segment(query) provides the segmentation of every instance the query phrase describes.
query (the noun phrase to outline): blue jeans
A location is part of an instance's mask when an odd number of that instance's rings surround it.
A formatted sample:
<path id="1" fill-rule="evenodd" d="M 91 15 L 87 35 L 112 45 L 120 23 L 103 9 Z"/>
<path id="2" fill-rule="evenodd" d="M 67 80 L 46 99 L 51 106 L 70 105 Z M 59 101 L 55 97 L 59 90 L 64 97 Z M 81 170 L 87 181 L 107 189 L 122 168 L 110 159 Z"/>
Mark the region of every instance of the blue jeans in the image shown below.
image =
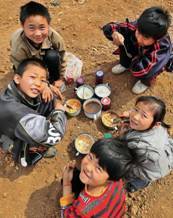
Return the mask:
<path id="1" fill-rule="evenodd" d="M 126 190 L 129 192 L 134 192 L 140 190 L 138 189 L 142 189 L 148 186 L 150 183 L 149 181 L 142 180 L 137 178 L 137 179 L 132 180 L 126 183 Z"/>

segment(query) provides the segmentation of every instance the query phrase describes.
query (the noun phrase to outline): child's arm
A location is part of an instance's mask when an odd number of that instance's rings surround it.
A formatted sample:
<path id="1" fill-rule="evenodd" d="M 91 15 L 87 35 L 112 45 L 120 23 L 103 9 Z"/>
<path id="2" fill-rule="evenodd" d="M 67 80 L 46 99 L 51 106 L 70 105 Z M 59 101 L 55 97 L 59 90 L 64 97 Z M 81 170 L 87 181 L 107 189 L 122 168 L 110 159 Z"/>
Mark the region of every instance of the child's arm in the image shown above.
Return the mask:
<path id="1" fill-rule="evenodd" d="M 136 22 L 129 23 L 128 20 L 127 22 L 119 23 L 115 22 L 111 22 L 103 26 L 102 29 L 104 33 L 105 37 L 112 41 L 114 40 L 114 36 L 113 33 L 115 32 L 119 32 L 117 33 L 121 34 L 121 39 L 123 35 L 123 38 L 130 37 L 129 32 L 134 32 L 136 28 L 135 25 Z M 124 41 L 120 40 L 120 41 L 122 45 Z M 118 38 L 120 38 L 119 36 Z"/>
<path id="2" fill-rule="evenodd" d="M 170 50 L 171 46 L 170 41 L 168 37 L 165 37 L 165 38 L 161 40 L 156 42 L 154 45 L 147 49 L 143 49 L 143 54 L 140 54 L 142 55 L 136 57 L 132 60 L 131 69 L 132 72 L 135 77 L 139 77 L 140 78 L 144 76 L 149 79 L 161 71 L 168 62 L 170 57 Z"/>
<path id="3" fill-rule="evenodd" d="M 61 71 L 60 73 L 62 77 L 64 74 L 65 69 L 66 67 L 66 63 L 64 57 L 66 48 L 65 45 L 64 41 L 61 35 L 55 31 L 55 30 L 51 28 L 52 33 L 51 37 L 51 41 L 53 46 L 53 48 L 57 49 L 60 55 L 61 67 Z"/>
<path id="4" fill-rule="evenodd" d="M 51 113 L 49 117 L 51 119 L 47 120 L 45 116 L 40 115 L 36 112 L 30 109 L 28 109 L 28 113 L 21 118 L 15 130 L 15 133 L 16 137 L 25 142 L 31 145 L 47 145 L 48 147 L 56 144 L 61 140 L 65 133 L 66 125 L 67 120 L 64 112 L 64 108 L 60 101 L 56 101 L 55 104 L 54 108 L 55 108 Z M 45 104 L 45 107 L 48 107 L 48 104 Z"/>

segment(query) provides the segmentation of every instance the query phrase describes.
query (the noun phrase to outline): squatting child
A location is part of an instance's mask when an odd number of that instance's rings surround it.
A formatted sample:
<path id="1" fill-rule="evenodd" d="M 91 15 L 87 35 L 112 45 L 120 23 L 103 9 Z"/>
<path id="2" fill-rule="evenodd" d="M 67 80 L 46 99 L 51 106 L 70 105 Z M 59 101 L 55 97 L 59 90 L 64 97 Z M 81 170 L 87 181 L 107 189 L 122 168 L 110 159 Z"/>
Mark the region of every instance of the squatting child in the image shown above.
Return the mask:
<path id="1" fill-rule="evenodd" d="M 48 74 L 47 69 L 43 62 L 39 59 L 32 58 L 23 60 L 16 69 L 13 81 L 9 84 L 7 88 L 0 96 L 0 140 L 3 148 L 12 151 L 15 160 L 17 161 L 21 158 L 25 158 L 25 162 L 24 165 L 33 163 L 42 157 L 43 155 L 48 157 L 55 156 L 57 150 L 53 146 L 59 142 L 65 134 L 66 122 L 66 117 L 64 112 L 64 108 L 59 99 L 54 99 L 45 103 L 40 96 L 44 87 L 47 82 L 47 76 Z"/>
<path id="2" fill-rule="evenodd" d="M 121 179 L 128 169 L 129 164 L 132 160 L 132 157 L 127 146 L 124 145 L 120 140 L 116 139 L 101 139 L 94 143 L 90 151 L 90 153 L 83 158 L 81 164 L 81 170 L 79 176 L 80 180 L 84 187 L 81 191 L 76 200 L 72 192 L 72 187 L 73 171 L 75 166 L 75 162 L 71 162 L 64 168 L 63 177 L 63 196 L 60 200 L 61 207 L 62 211 L 62 217 L 107 217 L 112 218 L 117 217 L 122 217 L 125 213 L 125 188 L 124 190 L 122 179 Z M 78 184 L 74 183 L 74 185 L 79 186 Z"/>
<path id="3" fill-rule="evenodd" d="M 164 67 L 169 68 L 172 61 L 172 45 L 169 36 L 167 32 L 169 27 L 171 23 L 171 19 L 170 15 L 168 11 L 160 7 L 152 7 L 145 10 L 136 21 L 130 23 L 128 19 L 124 22 L 120 23 L 112 22 L 107 24 L 103 27 L 103 31 L 106 37 L 114 43 L 119 49 L 120 62 L 112 68 L 112 73 L 119 74 L 123 72 L 128 69 L 130 70 L 132 74 L 137 80 L 135 84 L 132 89 L 132 93 L 138 94 L 143 93 L 151 84 L 155 78 L 159 73 L 163 71 Z"/>
<path id="4" fill-rule="evenodd" d="M 63 73 L 65 69 L 65 60 L 64 62 L 65 47 L 63 39 L 54 29 L 50 27 L 51 18 L 47 8 L 43 5 L 37 2 L 31 1 L 21 7 L 20 14 L 20 20 L 22 28 L 19 29 L 14 32 L 11 38 L 11 61 L 13 65 L 14 69 L 16 69 L 21 61 L 27 58 L 35 57 L 41 59 L 46 65 L 48 69 L 49 73 L 49 82 L 55 86 L 51 86 L 52 90 L 58 95 L 58 91 L 56 87 L 60 88 L 62 84 L 62 80 Z M 50 100 L 53 96 L 48 87 L 45 87 L 43 96 L 45 100 Z"/>
<path id="5" fill-rule="evenodd" d="M 162 100 L 153 96 L 140 96 L 136 101 L 135 107 L 130 111 L 129 116 L 129 127 L 131 128 L 120 137 L 123 142 L 126 143 L 137 163 L 133 163 L 130 168 L 126 175 L 127 183 L 127 189 L 130 191 L 135 191 L 148 185 L 152 182 L 168 174 L 171 170 L 173 166 L 173 139 L 168 135 L 168 131 L 169 125 L 164 123 L 164 119 L 166 111 L 166 106 Z"/>

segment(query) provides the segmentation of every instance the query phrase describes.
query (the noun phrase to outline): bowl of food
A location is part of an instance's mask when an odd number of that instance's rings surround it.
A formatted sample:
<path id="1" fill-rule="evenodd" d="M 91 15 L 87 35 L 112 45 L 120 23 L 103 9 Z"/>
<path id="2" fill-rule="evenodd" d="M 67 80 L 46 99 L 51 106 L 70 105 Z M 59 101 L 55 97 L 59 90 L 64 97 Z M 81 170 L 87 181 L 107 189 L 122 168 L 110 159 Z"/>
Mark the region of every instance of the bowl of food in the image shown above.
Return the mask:
<path id="1" fill-rule="evenodd" d="M 107 97 L 111 95 L 111 89 L 109 85 L 107 84 L 100 84 L 96 86 L 94 90 L 95 94 L 99 99 Z"/>
<path id="2" fill-rule="evenodd" d="M 75 148 L 77 151 L 76 155 L 83 154 L 87 154 L 89 153 L 91 148 L 95 141 L 94 137 L 87 133 L 83 133 L 79 135 L 75 140 Z"/>
<path id="3" fill-rule="evenodd" d="M 113 130 L 117 130 L 119 125 L 120 125 L 121 119 L 117 113 L 113 111 L 107 111 L 103 113 L 102 114 L 101 119 L 104 126 L 108 128 Z"/>
<path id="4" fill-rule="evenodd" d="M 88 118 L 96 120 L 101 114 L 102 109 L 102 105 L 100 101 L 99 100 L 95 98 L 91 98 L 91 99 L 86 100 L 83 105 L 83 109 L 85 114 Z"/>
<path id="5" fill-rule="evenodd" d="M 89 85 L 82 85 L 77 88 L 76 89 L 76 94 L 77 96 L 82 102 L 93 97 L 94 93 L 94 92 L 93 88 Z"/>
<path id="6" fill-rule="evenodd" d="M 78 99 L 72 98 L 73 99 L 68 99 L 65 104 L 66 112 L 69 116 L 75 116 L 79 115 L 79 114 L 81 110 L 81 103 Z"/>

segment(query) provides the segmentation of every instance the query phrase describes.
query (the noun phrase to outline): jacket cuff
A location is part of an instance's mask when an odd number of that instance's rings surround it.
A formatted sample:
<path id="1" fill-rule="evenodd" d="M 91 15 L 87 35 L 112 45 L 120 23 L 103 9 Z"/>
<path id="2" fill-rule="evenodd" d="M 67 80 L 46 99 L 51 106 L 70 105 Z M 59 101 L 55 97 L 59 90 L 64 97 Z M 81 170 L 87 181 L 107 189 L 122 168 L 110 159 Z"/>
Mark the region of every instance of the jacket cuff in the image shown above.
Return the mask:
<path id="1" fill-rule="evenodd" d="M 70 194 L 65 196 L 64 196 L 60 198 L 60 206 L 63 207 L 67 206 L 71 204 L 72 204 L 72 203 L 74 199 L 74 194 Z"/>

